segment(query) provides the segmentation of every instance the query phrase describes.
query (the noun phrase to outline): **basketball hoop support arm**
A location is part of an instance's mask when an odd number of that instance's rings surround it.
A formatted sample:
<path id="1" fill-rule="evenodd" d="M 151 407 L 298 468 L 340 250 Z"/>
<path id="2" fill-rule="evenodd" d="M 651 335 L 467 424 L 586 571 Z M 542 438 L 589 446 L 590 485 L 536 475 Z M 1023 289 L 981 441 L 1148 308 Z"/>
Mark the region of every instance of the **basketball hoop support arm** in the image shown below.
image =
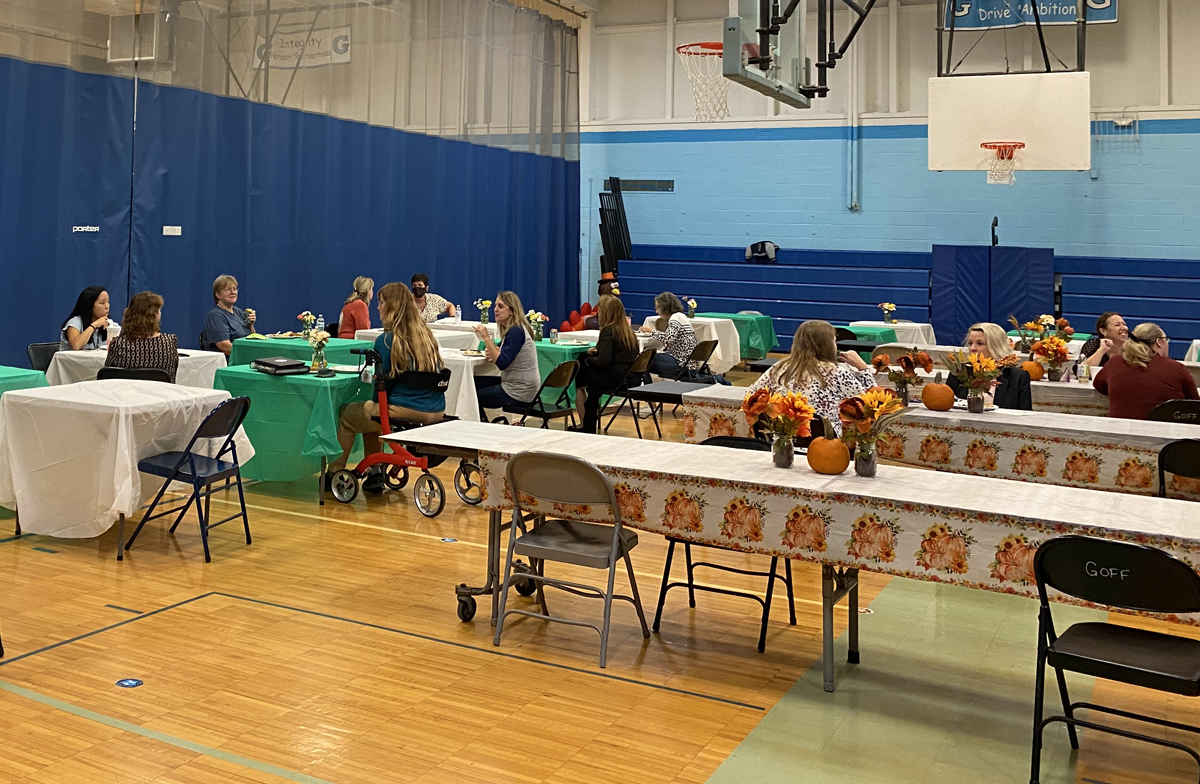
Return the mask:
<path id="1" fill-rule="evenodd" d="M 828 93 L 827 70 L 835 67 L 837 60 L 842 58 L 878 0 L 867 0 L 866 6 L 861 6 L 854 0 L 817 0 L 817 41 L 820 56 L 816 63 L 818 75 L 817 85 L 804 85 L 797 91 L 809 97 L 824 97 Z M 779 5 L 778 0 L 760 0 L 759 10 L 760 24 L 756 31 L 760 37 L 759 57 L 749 60 L 763 71 L 769 70 L 772 64 L 770 37 L 779 35 L 782 26 L 787 23 L 804 0 L 791 0 L 780 15 L 778 11 Z M 834 10 L 836 2 L 844 3 L 857 18 L 839 46 L 835 37 Z"/>
<path id="2" fill-rule="evenodd" d="M 938 18 L 936 26 L 937 38 L 937 76 L 965 76 L 1010 75 L 1054 72 L 1050 62 L 1038 2 L 1031 2 L 1031 8 L 1045 70 L 993 72 L 974 72 L 955 74 L 957 67 L 953 63 L 953 50 L 955 31 L 955 24 L 961 0 L 938 0 Z M 1081 72 L 1086 70 L 1086 34 L 1087 12 L 1089 0 L 1078 0 L 1077 5 L 1076 28 L 1076 65 L 1074 69 L 1066 69 Z M 969 3 L 964 4 L 969 8 Z"/>

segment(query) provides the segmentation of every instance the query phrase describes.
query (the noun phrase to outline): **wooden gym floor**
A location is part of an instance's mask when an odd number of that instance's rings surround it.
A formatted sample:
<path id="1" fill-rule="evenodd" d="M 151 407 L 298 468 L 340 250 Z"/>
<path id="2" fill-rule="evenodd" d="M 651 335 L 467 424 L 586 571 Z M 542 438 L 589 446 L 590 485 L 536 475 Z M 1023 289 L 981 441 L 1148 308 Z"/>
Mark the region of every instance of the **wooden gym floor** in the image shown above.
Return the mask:
<path id="1" fill-rule="evenodd" d="M 643 641 L 631 606 L 614 604 L 608 668 L 597 668 L 597 636 L 591 630 L 511 618 L 500 647 L 493 647 L 486 599 L 473 622 L 459 623 L 453 586 L 483 582 L 487 515 L 450 495 L 441 517 L 427 520 L 415 510 L 410 490 L 318 507 L 311 482 L 248 486 L 253 546 L 230 524 L 211 533 L 212 564 L 204 564 L 193 517 L 172 538 L 158 522 L 149 525 L 123 563 L 115 562 L 116 528 L 94 541 L 11 536 L 12 515 L 0 511 L 0 626 L 7 654 L 0 662 L 0 781 L 61 782 L 474 782 L 705 782 L 820 656 L 819 568 L 795 562 L 797 626 L 788 626 L 786 602 L 777 591 L 764 655 L 755 651 L 760 607 L 750 600 L 700 593 L 693 611 L 678 588 L 668 598 L 661 633 Z M 1167 758 L 1146 778 L 1147 751 L 1123 741 L 1084 742 L 1082 782 L 1194 781 L 1185 762 Z M 660 538 L 644 534 L 632 555 L 647 617 L 652 620 L 666 547 Z M 1103 698 L 1179 720 L 1195 721 L 1185 700 L 1105 687 Z M 599 602 L 548 591 L 552 611 L 598 618 Z M 777 743 L 753 746 L 779 767 L 814 752 Z M 746 568 L 764 568 L 767 559 L 707 550 L 703 557 Z M 765 581 L 712 572 L 705 582 L 761 591 Z M 889 578 L 863 574 L 864 604 L 886 589 Z M 664 436 L 682 441 L 681 420 L 668 418 Z M 612 432 L 633 436 L 632 420 L 623 414 Z M 436 470 L 450 488 L 454 462 Z M 598 573 L 567 568 L 564 572 L 587 581 Z M 123 677 L 145 682 L 135 689 L 115 686 Z M 835 616 L 840 634 L 847 616 L 842 606 Z M 1012 781 L 1028 780 L 1018 767 Z"/>

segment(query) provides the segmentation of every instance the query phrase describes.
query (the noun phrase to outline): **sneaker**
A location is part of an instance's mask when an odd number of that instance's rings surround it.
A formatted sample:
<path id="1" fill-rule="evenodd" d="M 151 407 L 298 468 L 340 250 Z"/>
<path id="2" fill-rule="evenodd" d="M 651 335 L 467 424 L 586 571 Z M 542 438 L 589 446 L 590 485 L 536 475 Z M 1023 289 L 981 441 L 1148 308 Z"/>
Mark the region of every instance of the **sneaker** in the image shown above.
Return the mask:
<path id="1" fill-rule="evenodd" d="M 376 495 L 381 495 L 386 488 L 383 474 L 379 472 L 372 472 L 362 481 L 362 491 Z"/>

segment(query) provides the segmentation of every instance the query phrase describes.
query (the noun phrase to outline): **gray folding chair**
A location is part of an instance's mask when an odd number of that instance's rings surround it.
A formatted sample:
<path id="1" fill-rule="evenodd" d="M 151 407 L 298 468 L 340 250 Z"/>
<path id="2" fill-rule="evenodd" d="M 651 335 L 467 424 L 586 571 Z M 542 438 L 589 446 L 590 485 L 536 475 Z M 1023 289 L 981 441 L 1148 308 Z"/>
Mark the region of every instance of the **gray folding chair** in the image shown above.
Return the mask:
<path id="1" fill-rule="evenodd" d="M 629 555 L 638 542 L 637 533 L 623 527 L 613 486 L 595 466 L 578 458 L 541 452 L 522 452 L 509 461 L 506 474 L 514 501 L 513 524 L 511 528 L 493 645 L 499 645 L 507 615 L 516 614 L 595 629 L 600 635 L 599 667 L 605 668 L 612 601 L 618 599 L 631 602 L 636 609 L 644 639 L 650 636 Z M 603 621 L 601 627 L 589 622 L 552 616 L 547 607 L 544 592 L 546 586 L 555 587 L 580 596 L 604 599 Z M 544 576 L 546 560 L 608 571 L 607 586 L 604 590 L 591 585 Z M 545 518 L 542 511 L 556 504 L 585 505 L 592 508 L 588 516 L 603 517 L 603 508 L 608 507 L 613 523 L 579 522 Z M 535 583 L 540 613 L 518 609 L 506 610 L 509 589 L 519 580 Z M 633 596 L 614 594 L 614 586 L 617 563 L 624 560 Z M 529 559 L 532 571 L 513 575 L 514 556 L 523 556 Z M 526 522 L 533 520 L 534 526 L 527 530 Z"/>

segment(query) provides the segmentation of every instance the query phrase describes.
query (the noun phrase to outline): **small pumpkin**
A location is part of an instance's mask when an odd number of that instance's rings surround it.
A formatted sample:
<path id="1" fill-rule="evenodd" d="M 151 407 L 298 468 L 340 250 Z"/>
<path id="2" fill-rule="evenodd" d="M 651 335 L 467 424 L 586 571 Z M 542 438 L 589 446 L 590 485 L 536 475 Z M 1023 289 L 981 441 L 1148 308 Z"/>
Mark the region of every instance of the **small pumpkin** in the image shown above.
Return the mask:
<path id="1" fill-rule="evenodd" d="M 848 447 L 839 439 L 831 439 L 820 437 L 813 440 L 809 445 L 807 451 L 807 460 L 809 466 L 815 473 L 833 475 L 840 474 L 847 470 L 850 463 L 850 456 Z"/>
<path id="2" fill-rule="evenodd" d="M 940 372 L 932 383 L 926 383 L 922 389 L 921 399 L 926 408 L 937 411 L 947 411 L 954 407 L 955 397 L 953 390 L 947 385 L 941 382 L 943 377 Z"/>
<path id="3" fill-rule="evenodd" d="M 1021 368 L 1027 372 L 1032 380 L 1036 381 L 1042 379 L 1045 374 L 1045 369 L 1041 363 L 1034 361 L 1026 361 L 1021 364 Z"/>

